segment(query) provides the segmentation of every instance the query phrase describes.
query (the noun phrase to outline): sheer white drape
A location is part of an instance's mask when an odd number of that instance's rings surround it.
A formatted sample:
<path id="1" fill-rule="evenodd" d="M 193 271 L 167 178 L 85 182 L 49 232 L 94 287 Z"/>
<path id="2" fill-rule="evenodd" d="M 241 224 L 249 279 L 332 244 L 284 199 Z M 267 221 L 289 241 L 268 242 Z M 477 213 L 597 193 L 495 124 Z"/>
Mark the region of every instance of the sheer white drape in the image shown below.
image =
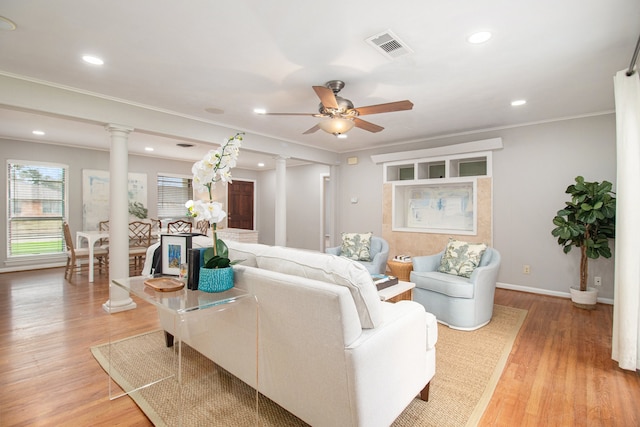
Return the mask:
<path id="1" fill-rule="evenodd" d="M 617 205 L 615 251 L 615 286 L 612 349 L 612 358 L 619 363 L 620 368 L 632 370 L 640 369 L 640 221 L 638 217 L 640 203 L 640 80 L 638 71 L 628 77 L 624 69 L 614 76 L 617 141 L 617 181 L 616 185 Z"/>

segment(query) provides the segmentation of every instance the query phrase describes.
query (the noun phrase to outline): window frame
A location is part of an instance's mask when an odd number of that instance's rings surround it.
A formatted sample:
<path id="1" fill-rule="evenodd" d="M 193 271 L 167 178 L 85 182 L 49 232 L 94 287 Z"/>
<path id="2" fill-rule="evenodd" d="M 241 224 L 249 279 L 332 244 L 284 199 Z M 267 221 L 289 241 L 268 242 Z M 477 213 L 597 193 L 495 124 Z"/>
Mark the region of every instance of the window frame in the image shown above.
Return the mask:
<path id="1" fill-rule="evenodd" d="M 60 163 L 46 162 L 29 160 L 7 159 L 5 171 L 7 172 L 6 197 L 7 208 L 6 209 L 6 231 L 7 235 L 6 252 L 7 260 L 15 260 L 29 258 L 44 258 L 58 255 L 66 253 L 66 246 L 64 240 L 64 233 L 62 227 L 63 222 L 68 221 L 69 203 L 69 165 Z M 12 209 L 16 200 L 20 200 L 19 197 L 12 198 L 12 185 L 16 182 L 12 178 L 11 169 L 17 166 L 28 168 L 40 168 L 44 167 L 62 170 L 63 175 L 62 180 L 62 196 L 60 200 L 61 211 L 59 215 L 50 216 L 50 215 L 39 217 L 50 220 L 60 220 L 60 226 L 59 235 L 62 242 L 60 251 L 56 251 L 39 253 L 24 253 L 14 254 L 12 250 L 12 234 L 11 230 L 13 221 L 20 217 L 13 214 Z M 51 204 L 51 199 L 36 199 L 46 202 L 40 206 L 47 205 L 50 210 Z M 29 217 L 24 217 L 18 221 L 27 221 L 39 218 L 38 216 L 33 216 Z M 50 237 L 50 233 L 45 236 Z"/>

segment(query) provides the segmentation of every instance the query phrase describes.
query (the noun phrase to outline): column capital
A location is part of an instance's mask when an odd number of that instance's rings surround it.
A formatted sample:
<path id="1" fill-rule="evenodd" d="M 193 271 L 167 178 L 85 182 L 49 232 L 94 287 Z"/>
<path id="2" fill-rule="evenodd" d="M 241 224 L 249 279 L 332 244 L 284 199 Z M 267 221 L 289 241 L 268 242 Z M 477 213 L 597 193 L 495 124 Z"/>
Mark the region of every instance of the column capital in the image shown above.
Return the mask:
<path id="1" fill-rule="evenodd" d="M 108 132 L 112 133 L 117 132 L 123 132 L 127 134 L 128 134 L 134 130 L 135 129 L 129 126 L 122 125 L 110 123 L 106 125 L 105 124 L 105 128 Z"/>

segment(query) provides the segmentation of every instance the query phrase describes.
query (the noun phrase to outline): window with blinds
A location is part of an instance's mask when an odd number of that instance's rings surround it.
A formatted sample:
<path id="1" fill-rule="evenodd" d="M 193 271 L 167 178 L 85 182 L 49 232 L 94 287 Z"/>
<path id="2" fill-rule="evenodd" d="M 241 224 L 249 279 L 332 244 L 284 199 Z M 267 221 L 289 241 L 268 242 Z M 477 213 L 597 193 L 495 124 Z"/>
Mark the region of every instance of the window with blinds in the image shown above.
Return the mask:
<path id="1" fill-rule="evenodd" d="M 188 178 L 164 175 L 158 175 L 157 181 L 158 201 L 158 218 L 163 219 L 176 218 L 187 218 L 187 209 L 184 204 L 192 198 L 193 193 L 192 186 L 192 180 Z"/>
<path id="2" fill-rule="evenodd" d="M 64 165 L 25 162 L 9 160 L 7 164 L 8 178 L 8 193 L 7 198 L 8 216 L 8 245 L 7 252 L 9 257 L 62 253 L 66 251 L 62 224 L 66 220 L 67 206 L 67 185 L 68 167 Z"/>

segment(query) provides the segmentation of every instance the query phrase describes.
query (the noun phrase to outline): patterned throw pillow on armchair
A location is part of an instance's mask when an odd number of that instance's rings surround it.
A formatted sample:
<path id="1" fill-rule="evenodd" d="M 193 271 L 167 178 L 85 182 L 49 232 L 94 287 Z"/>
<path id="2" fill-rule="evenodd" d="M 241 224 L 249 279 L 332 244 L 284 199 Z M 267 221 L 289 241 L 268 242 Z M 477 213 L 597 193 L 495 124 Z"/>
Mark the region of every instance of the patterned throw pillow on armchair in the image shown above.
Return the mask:
<path id="1" fill-rule="evenodd" d="M 342 239 L 341 254 L 339 255 L 358 261 L 371 261 L 370 249 L 372 232 L 366 233 L 342 233 Z"/>
<path id="2" fill-rule="evenodd" d="M 485 243 L 471 243 L 460 241 L 450 238 L 441 260 L 440 266 L 438 269 L 439 272 L 456 275 L 463 277 L 469 278 L 475 269 L 479 265 L 481 258 L 487 247 Z"/>

